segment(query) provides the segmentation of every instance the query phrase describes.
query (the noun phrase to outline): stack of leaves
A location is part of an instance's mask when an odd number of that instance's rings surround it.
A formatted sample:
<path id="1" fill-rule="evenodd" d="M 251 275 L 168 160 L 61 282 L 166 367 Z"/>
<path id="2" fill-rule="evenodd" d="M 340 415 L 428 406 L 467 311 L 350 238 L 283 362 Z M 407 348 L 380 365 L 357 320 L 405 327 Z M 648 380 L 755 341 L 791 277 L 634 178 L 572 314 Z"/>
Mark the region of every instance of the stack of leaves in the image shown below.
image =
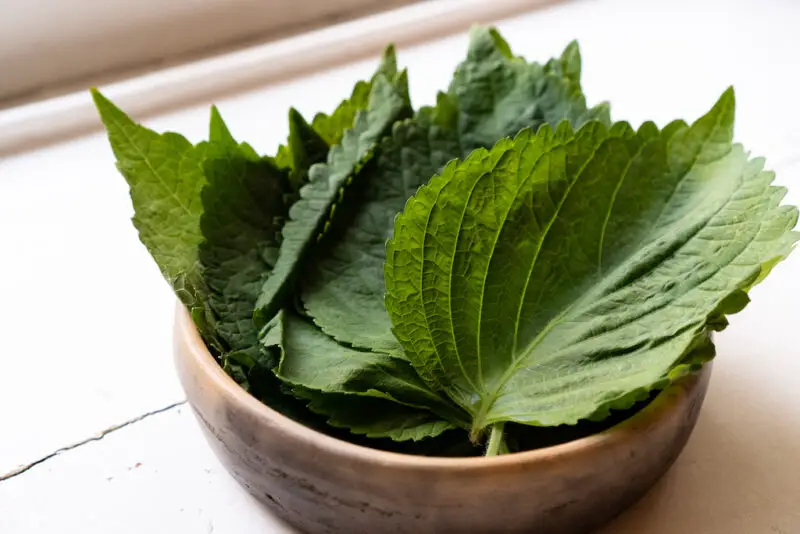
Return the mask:
<path id="1" fill-rule="evenodd" d="M 209 141 L 194 145 L 176 133 L 159 134 L 136 124 L 97 91 L 93 92 L 121 172 L 130 186 L 139 235 L 194 320 L 211 353 L 240 385 L 271 407 L 303 423 L 356 443 L 420 454 L 499 454 L 575 437 L 615 422 L 677 378 L 695 370 L 715 355 L 710 333 L 727 326 L 726 317 L 747 305 L 747 292 L 790 252 L 796 239 L 797 209 L 780 204 L 785 191 L 771 185 L 774 176 L 733 141 L 734 95 L 728 89 L 709 113 L 690 125 L 678 120 L 660 129 L 650 121 L 635 129 L 625 122 L 611 123 L 607 104 L 588 108 L 580 84 L 581 62 L 577 44 L 571 43 L 560 57 L 539 65 L 514 55 L 495 29 L 473 28 L 468 53 L 434 106 L 412 110 L 405 71 L 398 71 L 391 46 L 371 80 L 360 82 L 331 115 L 319 114 L 309 123 L 296 110 L 289 110 L 289 140 L 271 156 L 261 156 L 249 145 L 235 141 L 216 109 L 212 109 Z"/>

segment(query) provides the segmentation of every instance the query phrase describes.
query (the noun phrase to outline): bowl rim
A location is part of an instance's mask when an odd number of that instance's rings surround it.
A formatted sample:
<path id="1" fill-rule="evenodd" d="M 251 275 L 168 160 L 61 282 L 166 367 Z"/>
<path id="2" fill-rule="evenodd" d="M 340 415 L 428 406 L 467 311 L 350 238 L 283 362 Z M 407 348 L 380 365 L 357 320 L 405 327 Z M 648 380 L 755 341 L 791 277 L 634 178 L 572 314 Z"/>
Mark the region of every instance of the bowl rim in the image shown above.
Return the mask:
<path id="1" fill-rule="evenodd" d="M 579 439 L 538 449 L 490 457 L 481 456 L 461 457 L 440 457 L 420 456 L 380 450 L 348 442 L 314 430 L 282 414 L 252 396 L 230 377 L 212 356 L 185 307 L 178 302 L 174 326 L 176 342 L 185 344 L 186 350 L 175 349 L 176 358 L 186 359 L 206 377 L 217 392 L 255 418 L 267 421 L 289 437 L 313 446 L 321 452 L 359 462 L 387 467 L 412 468 L 437 471 L 442 469 L 462 471 L 483 471 L 522 464 L 558 462 L 566 457 L 590 454 L 629 440 L 643 428 L 668 421 L 674 410 L 691 397 L 693 391 L 708 379 L 712 362 L 708 362 L 697 372 L 685 375 L 660 392 L 653 401 L 631 417 L 604 431 Z"/>

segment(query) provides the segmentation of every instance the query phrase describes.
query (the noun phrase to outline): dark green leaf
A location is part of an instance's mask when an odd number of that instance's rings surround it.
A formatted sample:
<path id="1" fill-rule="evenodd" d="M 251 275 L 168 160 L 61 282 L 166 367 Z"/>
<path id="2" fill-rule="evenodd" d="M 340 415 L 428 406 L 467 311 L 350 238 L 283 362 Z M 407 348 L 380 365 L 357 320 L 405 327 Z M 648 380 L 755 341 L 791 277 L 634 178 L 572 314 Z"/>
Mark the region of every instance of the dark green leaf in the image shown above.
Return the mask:
<path id="1" fill-rule="evenodd" d="M 159 134 L 136 123 L 94 88 L 92 96 L 108 133 L 109 140 L 117 161 L 117 167 L 128 183 L 135 212 L 133 222 L 138 231 L 140 239 L 155 260 L 164 276 L 189 310 L 202 335 L 213 350 L 217 352 L 224 350 L 215 334 L 215 320 L 206 303 L 208 291 L 204 283 L 198 257 L 198 248 L 203 238 L 200 228 L 200 220 L 203 210 L 200 194 L 207 182 L 203 167 L 207 158 L 219 152 L 219 145 L 202 144 L 194 146 L 181 135 L 174 133 Z"/>
<path id="2" fill-rule="evenodd" d="M 324 162 L 330 147 L 326 142 L 305 120 L 297 110 L 292 107 L 289 111 L 289 135 L 287 145 L 281 145 L 274 160 L 276 166 L 288 172 L 291 192 L 289 204 L 297 200 L 300 188 L 308 182 L 308 173 L 311 166 L 317 163 Z"/>
<path id="3" fill-rule="evenodd" d="M 254 157 L 249 146 L 236 143 L 215 107 L 211 110 L 210 133 L 211 141 L 194 146 L 178 134 L 159 134 L 135 123 L 96 90 L 93 96 L 107 129 L 118 167 L 128 182 L 135 211 L 134 221 L 141 239 L 178 295 L 191 311 L 192 317 L 206 340 L 218 355 L 229 350 L 252 351 L 258 348 L 256 332 L 252 322 L 252 311 L 261 285 L 271 269 L 270 256 L 274 258 L 279 241 L 278 223 L 287 211 L 282 202 L 284 178 L 268 161 Z M 229 367 L 233 374 L 242 376 Z"/>
<path id="4" fill-rule="evenodd" d="M 230 131 L 221 116 L 216 106 L 212 106 L 211 109 L 209 133 L 209 141 L 223 144 L 236 146 L 237 144 Z"/>
<path id="5" fill-rule="evenodd" d="M 566 120 L 580 125 L 587 117 L 608 115 L 606 106 L 589 111 L 580 89 L 580 56 L 576 44 L 571 44 L 559 60 L 552 60 L 544 66 L 512 56 L 508 46 L 494 29 L 474 28 L 467 58 L 457 69 L 447 94 L 440 94 L 436 108 L 422 108 L 414 118 L 396 125 L 390 138 L 381 144 L 375 159 L 366 164 L 354 179 L 354 188 L 360 193 L 343 216 L 345 230 L 329 242 L 324 252 L 315 254 L 314 264 L 303 278 L 301 299 L 306 311 L 326 333 L 345 343 L 402 357 L 403 351 L 391 331 L 391 324 L 383 302 L 385 290 L 383 268 L 386 241 L 391 235 L 393 221 L 411 195 L 451 159 L 465 157 L 477 146 L 490 146 L 502 137 L 515 135 L 521 128 Z"/>
<path id="6" fill-rule="evenodd" d="M 385 437 L 389 437 L 382 423 L 371 431 L 366 430 L 366 421 L 375 420 L 373 415 L 381 412 L 378 406 L 399 405 L 391 409 L 395 422 L 403 415 L 409 418 L 409 424 L 402 426 L 404 433 L 410 428 L 418 428 L 423 421 L 426 429 L 440 432 L 457 424 L 466 426 L 465 414 L 446 399 L 434 392 L 421 380 L 407 361 L 382 354 L 348 348 L 337 343 L 315 327 L 293 313 L 285 310 L 278 313 L 262 332 L 263 345 L 268 349 L 279 347 L 280 361 L 275 372 L 282 381 L 301 391 L 309 391 L 303 396 L 315 399 L 313 410 L 330 415 L 333 420 L 361 421 L 359 429 L 351 428 L 356 433 L 383 432 Z M 323 394 L 334 394 L 326 408 Z M 343 394 L 355 398 L 345 401 L 337 398 Z M 343 414 L 337 410 L 345 406 L 349 413 Z M 451 422 L 445 425 L 443 417 Z"/>
<path id="7" fill-rule="evenodd" d="M 208 184 L 202 192 L 203 214 L 201 220 L 201 228 L 204 238 L 199 249 L 199 258 L 203 268 L 204 281 L 210 290 L 209 303 L 217 318 L 216 329 L 230 350 L 258 351 L 258 338 L 252 315 L 261 286 L 270 274 L 279 243 L 279 224 L 285 216 L 286 210 L 283 200 L 284 175 L 267 160 L 253 161 L 241 153 L 235 145 L 228 152 L 206 162 L 205 168 Z"/>
<path id="8" fill-rule="evenodd" d="M 368 398 L 353 395 L 319 392 L 295 387 L 294 392 L 298 397 L 307 399 L 310 411 L 326 416 L 327 424 L 337 428 L 346 429 L 355 434 L 363 435 L 369 438 L 387 438 L 397 441 L 416 441 L 441 435 L 445 431 L 457 428 L 456 426 L 427 411 L 408 407 L 389 400 L 374 397 Z"/>
<path id="9" fill-rule="evenodd" d="M 304 256 L 330 225 L 337 206 L 342 203 L 353 175 L 362 163 L 370 158 L 376 144 L 389 130 L 394 122 L 407 116 L 410 112 L 406 74 L 402 72 L 389 80 L 381 74 L 374 80 L 368 109 L 357 114 L 353 128 L 344 133 L 341 144 L 331 148 L 327 163 L 315 165 L 309 173 L 310 182 L 301 189 L 301 198 L 290 208 L 290 217 L 283 229 L 283 239 L 278 260 L 272 275 L 265 283 L 257 305 L 256 316 L 260 324 L 264 324 L 280 310 L 293 283 Z"/>
<path id="10" fill-rule="evenodd" d="M 741 146 L 732 144 L 734 97 L 729 90 L 709 113 L 690 127 L 680 124 L 661 131 L 648 122 L 636 133 L 625 122 L 609 127 L 593 121 L 574 133 L 569 124 L 524 131 L 513 141 L 503 140 L 490 151 L 477 150 L 462 162 L 454 162 L 415 195 L 398 219 L 387 251 L 387 305 L 397 336 L 421 376 L 444 391 L 473 417 L 473 436 L 490 424 L 508 421 L 534 425 L 570 424 L 627 407 L 713 353 L 708 347 L 688 363 L 683 356 L 709 344 L 706 333 L 710 321 L 719 326 L 721 317 L 739 310 L 746 302 L 738 296 L 762 277 L 762 270 L 788 254 L 799 235 L 790 231 L 797 221 L 797 209 L 779 205 L 785 191 L 770 185 L 774 174 L 763 171 L 763 159 L 749 160 Z"/>
<path id="11" fill-rule="evenodd" d="M 295 108 L 289 110 L 289 138 L 287 144 L 279 147 L 275 160 L 277 167 L 291 171 L 291 181 L 296 191 L 306 183 L 309 169 L 313 164 L 325 162 L 329 147 L 339 144 L 345 131 L 353 127 L 356 115 L 360 111 L 367 110 L 370 94 L 375 78 L 380 75 L 392 80 L 397 74 L 396 58 L 393 45 L 385 50 L 381 63 L 370 81 L 358 81 L 349 98 L 342 101 L 331 115 L 317 112 L 310 126 Z"/>
<path id="12" fill-rule="evenodd" d="M 135 212 L 133 220 L 142 241 L 155 259 L 170 284 L 196 270 L 197 248 L 202 238 L 198 222 L 202 213 L 200 192 L 206 183 L 203 167 L 205 156 L 204 147 L 195 147 L 181 135 L 174 133 L 159 134 L 135 123 L 97 90 L 92 90 L 93 98 L 108 133 L 110 143 L 117 160 L 117 167 L 128 183 Z"/>
<path id="13" fill-rule="evenodd" d="M 237 143 L 224 121 L 216 106 L 212 106 L 211 111 L 209 133 L 209 142 L 217 144 L 229 148 L 238 147 L 240 154 L 250 160 L 255 161 L 261 159 L 255 150 L 247 143 Z"/>
<path id="14" fill-rule="evenodd" d="M 374 82 L 379 75 L 389 79 L 394 79 L 398 73 L 394 45 L 390 45 L 385 49 L 380 65 L 369 82 L 359 81 L 355 86 L 350 97 L 339 104 L 335 111 L 330 116 L 319 112 L 313 119 L 312 126 L 325 141 L 331 146 L 339 144 L 345 131 L 353 126 L 356 115 L 359 111 L 367 109 L 371 90 Z"/>

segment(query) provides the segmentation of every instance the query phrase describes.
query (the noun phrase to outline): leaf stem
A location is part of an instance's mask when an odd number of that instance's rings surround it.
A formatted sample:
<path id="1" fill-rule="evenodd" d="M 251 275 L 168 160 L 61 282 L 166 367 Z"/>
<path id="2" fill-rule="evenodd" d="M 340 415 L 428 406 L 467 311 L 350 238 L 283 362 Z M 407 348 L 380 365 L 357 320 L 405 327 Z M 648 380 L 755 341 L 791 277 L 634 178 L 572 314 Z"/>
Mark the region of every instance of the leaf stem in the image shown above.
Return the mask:
<path id="1" fill-rule="evenodd" d="M 498 454 L 502 454 L 504 437 L 504 422 L 493 423 L 485 455 L 486 457 L 497 456 Z"/>

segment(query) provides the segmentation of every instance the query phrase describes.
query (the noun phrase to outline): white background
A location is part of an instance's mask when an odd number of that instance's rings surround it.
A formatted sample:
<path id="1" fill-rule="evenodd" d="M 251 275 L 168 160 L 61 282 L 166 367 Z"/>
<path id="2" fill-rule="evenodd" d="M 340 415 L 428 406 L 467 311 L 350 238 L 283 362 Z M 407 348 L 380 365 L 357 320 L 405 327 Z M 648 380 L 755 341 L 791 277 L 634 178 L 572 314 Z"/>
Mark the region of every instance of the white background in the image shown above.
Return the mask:
<path id="1" fill-rule="evenodd" d="M 0 353 L 0 533 L 158 534 L 287 532 L 235 485 L 210 453 L 187 407 L 179 406 L 62 453 L 16 476 L 4 475 L 109 428 L 184 399 L 170 360 L 173 296 L 128 221 L 131 211 L 124 180 L 117 175 L 106 139 L 101 133 L 0 161 L 0 280 L 2 349 Z M 577 37 L 584 56 L 584 87 L 591 103 L 611 100 L 613 118 L 638 124 L 648 118 L 662 125 L 677 117 L 693 120 L 709 108 L 729 84 L 735 85 L 737 97 L 736 137 L 777 172 L 778 182 L 790 187 L 787 202 L 800 205 L 800 108 L 798 104 L 800 32 L 800 3 L 785 1 L 569 1 L 498 24 L 516 53 L 544 61 Z M 781 265 L 751 295 L 753 301 L 718 339 L 718 356 L 706 405 L 689 445 L 671 472 L 645 499 L 605 530 L 602 534 L 775 534 L 800 534 L 800 347 L 800 252 Z M 375 64 L 370 60 L 230 98 L 218 103 L 234 134 L 262 151 L 272 151 L 286 134 L 285 112 L 291 104 L 307 114 L 332 109 L 358 78 L 368 76 Z M 400 51 L 400 61 L 409 67 L 414 104 L 430 103 L 467 49 L 464 34 Z M 207 106 L 169 114 L 147 122 L 152 128 L 178 130 L 197 141 L 206 134 Z"/>

